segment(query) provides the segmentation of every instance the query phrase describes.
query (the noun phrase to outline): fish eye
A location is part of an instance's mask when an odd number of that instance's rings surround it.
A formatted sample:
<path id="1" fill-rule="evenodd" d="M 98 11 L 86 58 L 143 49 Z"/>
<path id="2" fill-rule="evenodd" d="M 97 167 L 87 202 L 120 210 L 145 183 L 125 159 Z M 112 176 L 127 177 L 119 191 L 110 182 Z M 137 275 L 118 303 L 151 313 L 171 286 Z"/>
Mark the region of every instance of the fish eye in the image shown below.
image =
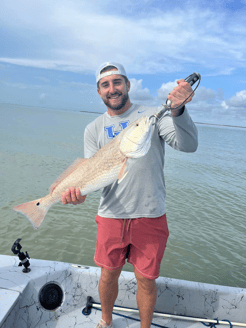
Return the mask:
<path id="1" fill-rule="evenodd" d="M 41 204 L 39 202 L 35 205 L 39 206 Z"/>
<path id="2" fill-rule="evenodd" d="M 137 126 L 139 126 L 138 122 L 136 125 Z"/>

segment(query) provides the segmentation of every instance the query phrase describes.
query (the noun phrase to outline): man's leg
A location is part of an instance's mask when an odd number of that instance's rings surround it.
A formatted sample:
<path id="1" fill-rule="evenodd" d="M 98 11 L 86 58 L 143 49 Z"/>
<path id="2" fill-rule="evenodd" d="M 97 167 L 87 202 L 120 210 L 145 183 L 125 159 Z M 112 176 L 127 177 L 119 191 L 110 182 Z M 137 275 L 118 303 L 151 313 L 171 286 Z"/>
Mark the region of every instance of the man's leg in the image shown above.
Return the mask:
<path id="1" fill-rule="evenodd" d="M 140 314 L 141 324 L 141 328 L 148 328 L 151 326 L 152 318 L 156 301 L 157 295 L 157 290 L 155 280 L 148 279 L 144 277 L 139 273 L 138 273 L 135 268 L 134 272 L 137 280 L 138 285 L 137 296 L 137 303 L 139 308 Z"/>
<path id="2" fill-rule="evenodd" d="M 109 270 L 102 268 L 101 269 L 101 275 L 99 283 L 99 293 L 101 302 L 102 312 L 102 318 L 108 325 L 112 322 L 112 317 L 113 307 L 118 294 L 118 279 L 122 270 L 122 268 L 121 268 L 114 270 Z"/>

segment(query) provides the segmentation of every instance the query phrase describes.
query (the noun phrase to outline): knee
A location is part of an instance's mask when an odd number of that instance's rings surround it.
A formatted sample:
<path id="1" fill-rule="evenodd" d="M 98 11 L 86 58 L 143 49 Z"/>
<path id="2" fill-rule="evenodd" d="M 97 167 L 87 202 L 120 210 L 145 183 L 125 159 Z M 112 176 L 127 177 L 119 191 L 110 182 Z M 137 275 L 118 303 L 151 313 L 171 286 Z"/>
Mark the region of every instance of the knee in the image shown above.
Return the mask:
<path id="1" fill-rule="evenodd" d="M 108 270 L 104 268 L 102 268 L 101 271 L 101 275 L 100 279 L 103 283 L 110 284 L 118 282 L 118 279 L 122 270 L 122 268 L 121 268 L 114 270 Z"/>
<path id="2" fill-rule="evenodd" d="M 140 274 L 135 270 L 135 275 L 137 280 L 138 288 L 140 288 L 146 292 L 149 293 L 154 293 L 152 292 L 156 291 L 156 286 L 155 279 L 149 279 L 145 277 Z"/>

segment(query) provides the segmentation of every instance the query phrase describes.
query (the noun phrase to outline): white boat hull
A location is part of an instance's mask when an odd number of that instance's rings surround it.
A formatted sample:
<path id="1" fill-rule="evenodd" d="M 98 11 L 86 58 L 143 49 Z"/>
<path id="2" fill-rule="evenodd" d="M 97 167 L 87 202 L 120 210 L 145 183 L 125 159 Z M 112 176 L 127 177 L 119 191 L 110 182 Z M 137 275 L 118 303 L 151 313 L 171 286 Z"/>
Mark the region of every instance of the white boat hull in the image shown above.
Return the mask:
<path id="1" fill-rule="evenodd" d="M 88 316 L 82 315 L 82 310 L 86 305 L 87 296 L 92 296 L 95 302 L 100 303 L 98 292 L 98 286 L 100 275 L 100 268 L 76 265 L 60 262 L 38 260 L 30 259 L 31 271 L 27 273 L 22 273 L 22 268 L 18 266 L 19 262 L 19 257 L 0 255 L 0 328 L 16 327 L 20 328 L 49 327 L 73 327 L 94 328 L 101 317 L 101 312 L 97 309 L 92 309 L 92 313 Z M 246 324 L 246 289 L 199 283 L 159 277 L 157 281 L 158 294 L 155 311 L 173 315 L 209 319 L 226 320 Z M 115 305 L 130 308 L 137 309 L 136 298 L 137 285 L 134 274 L 129 272 L 122 272 L 119 281 L 119 293 Z M 54 311 L 44 309 L 39 300 L 40 292 L 45 285 L 53 282 L 60 287 L 63 292 L 62 304 Z M 201 323 L 190 320 L 183 320 L 171 318 L 157 318 L 153 318 L 153 323 L 172 328 L 177 327 L 204 327 Z M 128 327 L 133 328 L 140 327 L 140 323 L 114 314 L 114 328 Z M 137 314 L 126 313 L 128 317 L 140 318 Z"/>

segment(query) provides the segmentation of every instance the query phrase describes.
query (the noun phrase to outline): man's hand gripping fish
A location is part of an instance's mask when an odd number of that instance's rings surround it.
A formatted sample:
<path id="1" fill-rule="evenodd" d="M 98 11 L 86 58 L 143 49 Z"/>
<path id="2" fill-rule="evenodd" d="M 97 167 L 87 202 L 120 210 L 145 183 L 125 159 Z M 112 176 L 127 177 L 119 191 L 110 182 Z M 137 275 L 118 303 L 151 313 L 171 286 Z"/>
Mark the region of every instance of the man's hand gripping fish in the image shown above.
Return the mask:
<path id="1" fill-rule="evenodd" d="M 103 147 L 93 156 L 89 159 L 78 159 L 66 170 L 62 174 L 51 186 L 49 194 L 42 198 L 26 203 L 15 206 L 14 210 L 26 216 L 30 221 L 34 229 L 37 230 L 43 221 L 46 214 L 50 207 L 61 200 L 61 196 L 64 191 L 71 187 L 79 188 L 82 196 L 105 187 L 118 180 L 119 184 L 123 180 L 127 173 L 130 166 L 135 162 L 131 159 L 139 158 L 147 154 L 151 144 L 151 125 L 148 117 L 143 116 L 131 124 L 116 137 Z"/>

